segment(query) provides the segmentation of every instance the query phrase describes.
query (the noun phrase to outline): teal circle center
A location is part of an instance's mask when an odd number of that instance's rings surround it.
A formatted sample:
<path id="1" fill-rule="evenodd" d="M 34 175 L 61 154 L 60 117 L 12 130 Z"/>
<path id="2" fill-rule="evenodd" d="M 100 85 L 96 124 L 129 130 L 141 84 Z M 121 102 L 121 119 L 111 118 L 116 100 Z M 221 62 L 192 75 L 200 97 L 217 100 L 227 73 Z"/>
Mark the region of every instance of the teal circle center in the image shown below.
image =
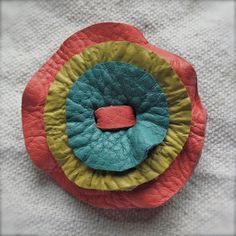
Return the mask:
<path id="1" fill-rule="evenodd" d="M 168 107 L 165 95 L 156 80 L 148 73 L 142 69 L 130 64 L 114 61 L 98 64 L 84 72 L 80 77 L 73 85 L 68 94 L 66 100 L 66 127 L 68 138 L 68 144 L 72 149 L 76 157 L 80 159 L 84 164 L 93 169 L 100 170 L 121 172 L 135 167 L 139 164 L 148 156 L 148 152 L 155 146 L 161 143 L 165 137 L 169 123 L 169 116 Z M 112 105 L 129 105 L 134 109 L 136 117 L 136 124 L 128 129 L 123 129 L 112 131 L 105 131 L 97 128 L 94 113 L 99 107 L 105 107 Z"/>

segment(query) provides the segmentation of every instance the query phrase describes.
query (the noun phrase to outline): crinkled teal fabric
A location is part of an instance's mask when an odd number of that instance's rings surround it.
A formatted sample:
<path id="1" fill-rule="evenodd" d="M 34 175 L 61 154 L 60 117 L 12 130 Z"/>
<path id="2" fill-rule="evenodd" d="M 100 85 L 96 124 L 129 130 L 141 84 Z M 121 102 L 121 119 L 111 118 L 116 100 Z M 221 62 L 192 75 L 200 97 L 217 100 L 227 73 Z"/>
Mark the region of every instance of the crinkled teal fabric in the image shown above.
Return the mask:
<path id="1" fill-rule="evenodd" d="M 113 61 L 99 64 L 91 68 L 81 75 L 79 79 L 73 85 L 66 99 L 66 111 L 68 142 L 75 155 L 88 166 L 94 169 L 112 171 L 123 171 L 134 167 L 141 163 L 147 156 L 149 150 L 162 142 L 167 132 L 169 121 L 168 105 L 165 96 L 157 82 L 151 75 L 142 69 L 132 65 Z M 136 117 L 136 124 L 131 128 L 109 131 L 105 131 L 97 128 L 94 113 L 98 108 L 110 105 L 129 105 L 133 107 Z"/>

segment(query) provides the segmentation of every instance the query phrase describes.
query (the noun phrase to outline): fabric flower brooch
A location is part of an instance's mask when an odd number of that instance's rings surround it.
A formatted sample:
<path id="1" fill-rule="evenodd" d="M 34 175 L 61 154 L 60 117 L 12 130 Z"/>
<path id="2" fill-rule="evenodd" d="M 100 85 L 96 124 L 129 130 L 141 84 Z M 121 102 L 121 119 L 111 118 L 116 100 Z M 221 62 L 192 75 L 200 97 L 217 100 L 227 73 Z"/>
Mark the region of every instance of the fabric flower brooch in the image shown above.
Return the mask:
<path id="1" fill-rule="evenodd" d="M 164 203 L 179 191 L 191 174 L 199 158 L 203 144 L 206 121 L 206 112 L 202 105 L 197 92 L 196 75 L 191 65 L 180 57 L 149 44 L 140 31 L 129 25 L 117 23 L 100 23 L 84 29 L 76 33 L 64 42 L 58 51 L 41 67 L 28 84 L 23 94 L 22 107 L 22 114 L 24 137 L 27 150 L 33 163 L 48 174 L 64 189 L 78 199 L 97 207 L 106 208 L 147 208 L 156 207 Z"/>

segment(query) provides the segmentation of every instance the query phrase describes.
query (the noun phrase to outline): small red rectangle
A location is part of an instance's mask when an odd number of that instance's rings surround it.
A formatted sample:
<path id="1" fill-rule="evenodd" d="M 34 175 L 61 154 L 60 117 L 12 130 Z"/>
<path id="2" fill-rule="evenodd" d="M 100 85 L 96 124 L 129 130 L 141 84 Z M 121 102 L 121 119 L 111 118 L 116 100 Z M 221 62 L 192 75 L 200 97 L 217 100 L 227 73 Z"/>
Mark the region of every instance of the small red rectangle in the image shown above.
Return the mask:
<path id="1" fill-rule="evenodd" d="M 97 128 L 103 129 L 106 130 L 119 129 L 132 127 L 136 122 L 134 111 L 132 107 L 127 105 L 119 105 L 115 106 L 110 106 L 98 108 L 95 112 L 95 114 L 97 125 L 96 123 Z"/>

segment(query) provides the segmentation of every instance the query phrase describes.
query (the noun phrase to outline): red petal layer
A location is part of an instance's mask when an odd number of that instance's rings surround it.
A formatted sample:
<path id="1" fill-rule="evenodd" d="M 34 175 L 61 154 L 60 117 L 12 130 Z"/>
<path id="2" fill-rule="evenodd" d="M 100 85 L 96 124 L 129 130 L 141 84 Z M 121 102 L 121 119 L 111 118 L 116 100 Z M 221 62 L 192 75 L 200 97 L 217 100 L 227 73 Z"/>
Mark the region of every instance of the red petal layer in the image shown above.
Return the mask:
<path id="1" fill-rule="evenodd" d="M 206 112 L 202 105 L 197 92 L 197 86 L 196 75 L 191 65 L 183 59 L 173 54 L 157 48 L 149 44 L 138 29 L 128 25 L 117 23 L 101 23 L 89 27 L 76 33 L 64 42 L 59 50 L 41 67 L 28 84 L 24 92 L 22 102 L 22 117 L 24 137 L 27 150 L 34 164 L 45 171 L 64 189 L 80 200 L 87 202 L 94 206 L 106 208 L 126 208 L 141 207 L 143 208 L 156 207 L 164 203 L 179 191 L 191 174 L 200 156 L 204 140 L 204 135 L 206 123 Z M 139 44 L 160 56 L 170 63 L 186 87 L 192 103 L 192 123 L 189 137 L 181 153 L 164 173 L 154 181 L 145 184 L 131 191 L 118 191 L 114 192 L 106 191 L 88 190 L 80 188 L 66 178 L 63 172 L 54 159 L 48 147 L 46 139 L 46 134 L 44 129 L 43 116 L 44 107 L 49 88 L 57 73 L 72 56 L 79 53 L 86 47 L 106 41 L 127 41 Z"/>

